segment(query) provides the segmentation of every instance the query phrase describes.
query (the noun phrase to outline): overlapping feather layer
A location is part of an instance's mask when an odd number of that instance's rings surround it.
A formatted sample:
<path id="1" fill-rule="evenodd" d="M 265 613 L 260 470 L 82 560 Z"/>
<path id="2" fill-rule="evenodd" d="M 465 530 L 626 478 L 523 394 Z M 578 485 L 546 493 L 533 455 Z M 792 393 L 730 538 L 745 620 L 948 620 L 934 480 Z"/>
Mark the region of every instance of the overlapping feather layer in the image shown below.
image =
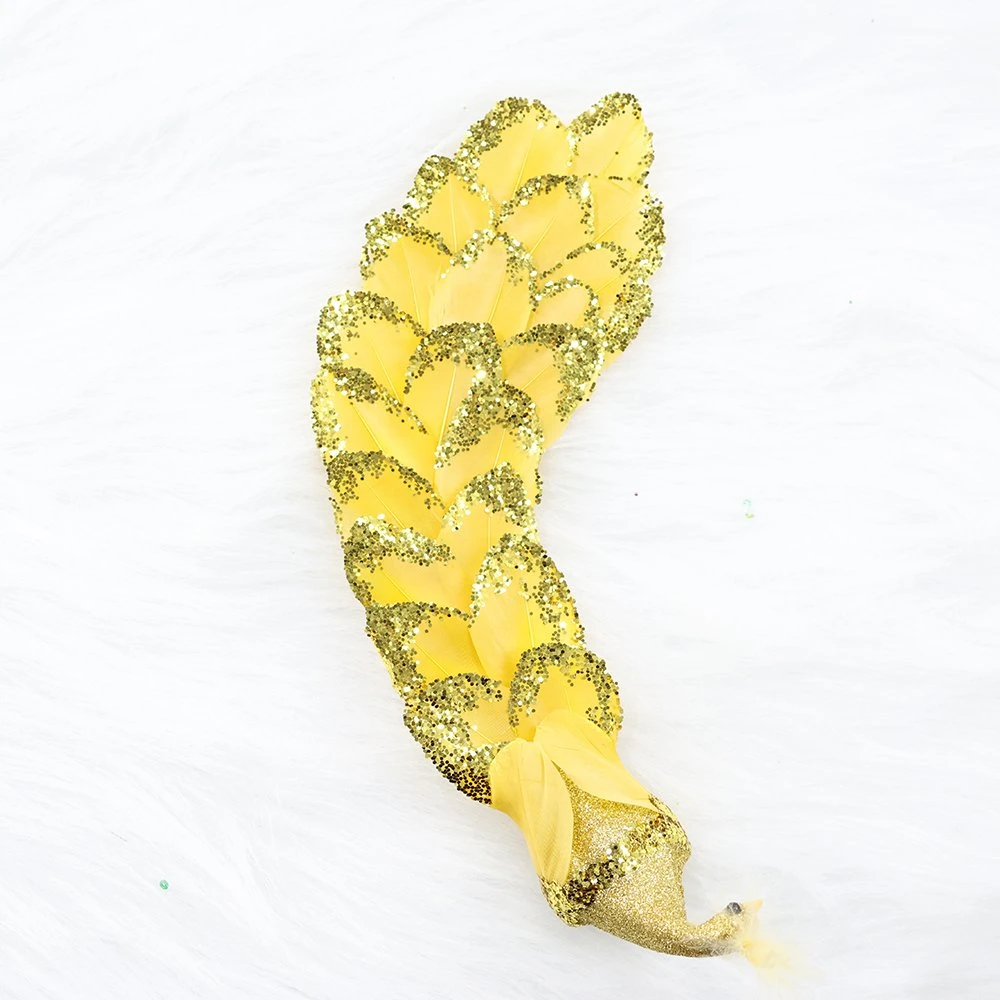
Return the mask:
<path id="1" fill-rule="evenodd" d="M 350 584 L 367 611 L 368 628 L 404 700 L 404 720 L 437 767 L 465 793 L 509 812 L 522 825 L 542 880 L 561 884 L 569 871 L 572 842 L 571 786 L 650 809 L 649 794 L 618 765 L 613 744 L 622 719 L 616 686 L 599 658 L 588 650 L 568 586 L 537 538 L 534 509 L 540 498 L 539 460 L 577 406 L 590 396 L 602 371 L 631 341 L 650 309 L 649 277 L 660 263 L 663 230 L 660 209 L 644 182 L 652 159 L 651 138 L 634 97 L 613 93 L 565 126 L 539 103 L 508 98 L 472 127 L 453 158 L 431 156 L 420 168 L 404 205 L 369 222 L 361 262 L 362 288 L 332 298 L 321 315 L 318 343 L 322 367 L 313 385 L 314 428 L 326 463 Z"/>

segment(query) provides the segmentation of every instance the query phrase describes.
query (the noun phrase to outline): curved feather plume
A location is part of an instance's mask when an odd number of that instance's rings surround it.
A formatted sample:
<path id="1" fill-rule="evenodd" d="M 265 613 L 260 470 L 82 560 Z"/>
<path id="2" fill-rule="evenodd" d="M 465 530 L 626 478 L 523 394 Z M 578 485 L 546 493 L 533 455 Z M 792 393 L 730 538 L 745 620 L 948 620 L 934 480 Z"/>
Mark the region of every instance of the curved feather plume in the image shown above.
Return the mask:
<path id="1" fill-rule="evenodd" d="M 661 262 L 662 210 L 644 182 L 652 160 L 651 137 L 634 97 L 612 93 L 565 126 L 539 102 L 507 98 L 471 127 L 453 158 L 433 156 L 424 162 L 401 209 L 387 212 L 368 223 L 361 262 L 362 288 L 332 298 L 321 313 L 318 340 L 321 369 L 313 384 L 314 427 L 328 473 L 349 583 L 367 611 L 368 629 L 403 699 L 405 724 L 443 775 L 469 796 L 508 813 L 522 829 L 545 895 L 560 917 L 572 924 L 589 923 L 658 950 L 694 955 L 736 950 L 745 936 L 749 909 L 734 904 L 699 926 L 686 921 L 680 872 L 691 848 L 675 816 L 625 770 L 614 747 L 622 716 L 617 688 L 601 659 L 588 649 L 568 585 L 538 539 L 534 510 L 540 498 L 539 460 L 579 404 L 591 396 L 601 372 L 631 341 L 651 309 L 650 277 Z"/>

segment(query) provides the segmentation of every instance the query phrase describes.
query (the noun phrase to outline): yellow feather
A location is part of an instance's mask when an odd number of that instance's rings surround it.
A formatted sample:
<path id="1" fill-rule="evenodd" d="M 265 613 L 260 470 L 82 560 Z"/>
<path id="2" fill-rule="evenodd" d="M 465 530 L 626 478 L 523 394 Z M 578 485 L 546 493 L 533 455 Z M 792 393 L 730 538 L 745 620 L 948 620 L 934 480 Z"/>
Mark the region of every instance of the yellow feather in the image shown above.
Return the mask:
<path id="1" fill-rule="evenodd" d="M 540 877 L 549 881 L 561 882 L 565 879 L 571 858 L 572 836 L 572 813 L 569 792 L 556 767 L 537 744 L 521 739 L 514 739 L 497 754 L 490 771 L 495 806 L 511 816 L 523 832 L 536 869 Z"/>
<path id="2" fill-rule="evenodd" d="M 661 950 L 697 955 L 741 948 L 754 959 L 763 953 L 729 911 L 698 927 L 686 923 L 679 875 L 690 848 L 676 820 L 623 766 L 614 747 L 621 714 L 617 688 L 600 660 L 588 650 L 568 585 L 540 543 L 533 510 L 540 498 L 539 460 L 614 357 L 626 347 L 651 309 L 650 278 L 660 262 L 663 231 L 660 209 L 644 182 L 652 159 L 651 137 L 634 97 L 612 93 L 565 126 L 539 102 L 507 98 L 471 127 L 454 156 L 425 159 L 400 211 L 389 211 L 368 223 L 361 263 L 362 290 L 331 298 L 321 317 L 318 340 L 322 368 L 313 384 L 314 428 L 327 465 L 349 582 L 367 610 L 368 629 L 403 699 L 405 722 L 440 771 L 469 795 L 505 812 L 520 826 L 549 901 L 569 923 L 589 922 Z M 644 908 L 653 897 L 666 901 L 653 912 Z M 660 879 L 652 896 L 642 880 Z"/>

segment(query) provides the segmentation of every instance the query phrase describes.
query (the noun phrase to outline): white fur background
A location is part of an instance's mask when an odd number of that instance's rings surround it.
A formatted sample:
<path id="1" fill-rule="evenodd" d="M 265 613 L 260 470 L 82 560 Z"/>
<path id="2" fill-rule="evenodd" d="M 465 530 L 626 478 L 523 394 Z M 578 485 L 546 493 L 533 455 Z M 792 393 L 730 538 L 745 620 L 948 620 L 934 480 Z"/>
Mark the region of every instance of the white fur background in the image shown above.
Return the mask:
<path id="1" fill-rule="evenodd" d="M 688 869 L 690 912 L 701 919 L 733 899 L 764 897 L 764 925 L 800 955 L 792 997 L 958 1000 L 998 997 L 1000 581 L 999 9 L 991 0 L 539 3 L 112 0 L 8 0 L 0 12 L 0 338 L 0 996 L 28 1000 L 363 998 L 739 998 L 774 992 L 744 962 L 671 959 L 556 920 L 539 892 L 519 832 L 505 817 L 460 797 L 419 754 L 347 585 L 307 408 L 317 314 L 328 295 L 354 285 L 364 221 L 401 201 L 423 157 L 454 150 L 466 126 L 504 95 L 537 96 L 567 120 L 608 90 L 631 90 L 642 100 L 659 155 L 649 180 L 665 202 L 669 239 L 652 318 L 544 463 L 543 538 L 573 587 L 591 642 L 618 678 L 627 715 L 619 749 L 640 778 L 678 811 L 696 849 Z"/>

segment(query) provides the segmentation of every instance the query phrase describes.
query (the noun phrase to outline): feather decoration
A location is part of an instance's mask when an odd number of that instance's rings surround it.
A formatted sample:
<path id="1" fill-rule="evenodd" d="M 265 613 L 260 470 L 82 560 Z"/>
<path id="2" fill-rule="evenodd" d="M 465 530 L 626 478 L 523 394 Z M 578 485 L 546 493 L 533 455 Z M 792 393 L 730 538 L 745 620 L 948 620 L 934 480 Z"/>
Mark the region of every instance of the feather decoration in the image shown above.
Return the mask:
<path id="1" fill-rule="evenodd" d="M 622 718 L 617 686 L 600 658 L 587 648 L 569 587 L 538 539 L 534 510 L 540 499 L 539 461 L 578 405 L 590 396 L 602 371 L 628 346 L 651 309 L 650 277 L 661 262 L 662 209 L 644 182 L 653 157 L 651 137 L 634 96 L 611 93 L 565 126 L 539 102 L 506 98 L 469 129 L 454 157 L 431 156 L 421 165 L 404 205 L 369 222 L 361 262 L 362 289 L 332 297 L 320 315 L 318 342 L 321 368 L 313 384 L 314 427 L 326 467 L 350 585 L 367 612 L 367 628 L 404 702 L 404 722 L 435 766 L 467 796 L 506 812 L 522 829 L 545 896 L 564 922 L 594 925 L 649 948 L 676 954 L 706 955 L 743 950 L 750 958 L 754 905 L 732 903 L 707 922 L 692 925 L 686 918 L 681 873 L 691 847 L 674 814 L 629 774 L 614 749 Z"/>

